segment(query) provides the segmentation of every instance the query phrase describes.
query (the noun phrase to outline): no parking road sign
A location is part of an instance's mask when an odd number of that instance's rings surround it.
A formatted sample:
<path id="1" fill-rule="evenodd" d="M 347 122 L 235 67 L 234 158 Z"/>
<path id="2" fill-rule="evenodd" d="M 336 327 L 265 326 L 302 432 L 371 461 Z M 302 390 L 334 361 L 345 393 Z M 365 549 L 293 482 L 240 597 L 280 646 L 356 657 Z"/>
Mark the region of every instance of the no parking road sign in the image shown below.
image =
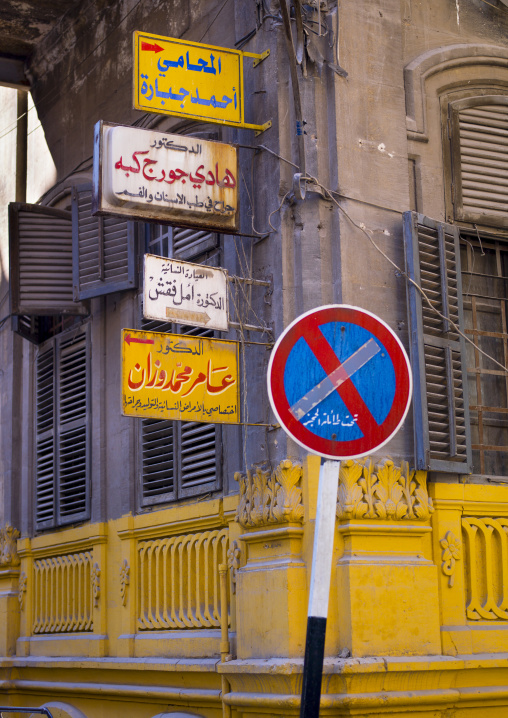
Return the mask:
<path id="1" fill-rule="evenodd" d="M 341 459 L 351 459 L 368 454 L 386 444 L 400 427 L 407 413 L 411 399 L 412 381 L 408 358 L 400 341 L 387 324 L 370 312 L 343 304 L 320 307 L 298 317 L 280 336 L 273 350 L 268 367 L 268 392 L 272 408 L 285 431 L 304 448 L 327 459 L 321 463 L 316 514 L 303 673 L 300 718 L 318 718 L 321 693 L 321 685 L 335 525 L 335 511 Z"/>
<path id="2" fill-rule="evenodd" d="M 411 399 L 412 383 L 409 361 L 401 342 L 387 324 L 366 310 L 346 305 L 329 305 L 312 310 L 300 316 L 288 326 L 275 345 L 268 368 L 268 390 L 272 408 L 282 426 L 293 439 L 309 451 L 330 459 L 345 459 L 363 456 L 383 446 L 397 432 L 407 413 Z"/>
<path id="3" fill-rule="evenodd" d="M 285 431 L 304 448 L 325 458 L 321 465 L 316 514 L 300 713 L 300 718 L 319 718 L 320 697 L 335 525 L 335 517 L 340 460 L 363 456 L 386 444 L 400 427 L 407 413 L 411 399 L 412 383 L 409 360 L 399 339 L 384 322 L 366 310 L 346 305 L 329 305 L 305 313 L 289 325 L 275 344 L 268 367 L 268 391 L 273 410 Z"/>

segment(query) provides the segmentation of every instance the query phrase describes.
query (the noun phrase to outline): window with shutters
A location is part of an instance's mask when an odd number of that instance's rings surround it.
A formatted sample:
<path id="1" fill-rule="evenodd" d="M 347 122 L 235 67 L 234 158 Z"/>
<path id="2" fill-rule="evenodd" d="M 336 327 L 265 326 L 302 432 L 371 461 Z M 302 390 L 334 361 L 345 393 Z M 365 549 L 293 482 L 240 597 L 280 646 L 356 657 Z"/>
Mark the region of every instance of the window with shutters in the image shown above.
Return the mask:
<path id="1" fill-rule="evenodd" d="M 200 495 L 221 489 L 221 432 L 220 425 L 205 423 L 151 419 L 140 419 L 141 441 L 141 464 L 140 468 L 141 484 L 141 502 L 143 506 L 176 500 L 187 497 Z M 146 251 L 152 254 L 217 264 L 219 256 L 219 236 L 208 231 L 194 230 L 156 225 L 146 225 Z M 167 332 L 198 336 L 214 336 L 214 332 L 204 328 L 166 323 L 142 319 L 141 328 L 146 331 Z"/>
<path id="2" fill-rule="evenodd" d="M 13 329 L 23 337 L 38 344 L 54 334 L 65 316 L 88 315 L 89 307 L 82 300 L 101 295 L 136 287 L 135 224 L 122 218 L 110 217 L 96 217 L 92 215 L 92 184 L 72 187 L 72 211 L 38 205 L 15 203 L 9 204 L 9 259 L 11 312 L 14 316 Z"/>
<path id="3" fill-rule="evenodd" d="M 432 220 L 413 212 L 405 212 L 404 217 L 404 229 L 407 273 L 414 284 L 408 283 L 408 297 L 411 356 L 414 385 L 413 401 L 417 468 L 464 473 L 469 473 L 472 468 L 469 413 L 467 390 L 465 341 L 460 332 L 464 333 L 464 322 L 460 266 L 459 231 L 457 227 Z M 414 285 L 421 287 L 423 296 Z"/>
<path id="4" fill-rule="evenodd" d="M 36 445 L 35 496 L 36 529 L 50 528 L 87 519 L 89 515 L 89 450 L 90 421 L 88 385 L 89 381 L 89 325 L 77 325 L 72 329 L 58 333 L 55 337 L 41 344 L 38 350 L 35 369 L 35 423 Z"/>
<path id="5" fill-rule="evenodd" d="M 482 95 L 453 101 L 448 104 L 447 132 L 450 145 L 451 183 L 451 200 L 453 207 L 453 218 L 458 221 L 504 228 L 508 227 L 508 97 L 501 95 Z"/>

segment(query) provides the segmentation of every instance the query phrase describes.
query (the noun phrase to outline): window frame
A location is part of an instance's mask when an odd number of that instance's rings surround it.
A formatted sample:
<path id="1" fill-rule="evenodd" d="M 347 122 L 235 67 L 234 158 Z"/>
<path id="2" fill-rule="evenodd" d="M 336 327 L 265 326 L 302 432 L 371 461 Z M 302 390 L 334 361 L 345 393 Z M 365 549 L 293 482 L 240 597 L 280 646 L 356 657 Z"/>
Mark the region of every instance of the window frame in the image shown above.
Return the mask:
<path id="1" fill-rule="evenodd" d="M 505 255 L 506 270 L 508 276 L 508 237 L 460 228 L 461 245 L 466 247 L 466 252 L 469 253 L 473 241 L 480 251 L 491 250 L 495 252 L 502 251 Z M 492 413 L 505 414 L 508 421 L 508 407 L 489 407 L 482 404 L 469 404 L 470 412 L 477 411 L 478 432 L 479 444 L 472 444 L 472 450 L 479 453 L 480 472 L 473 475 L 488 478 L 493 477 L 508 476 L 508 469 L 502 474 L 493 474 L 485 471 L 485 460 L 484 453 L 491 450 L 491 445 L 483 443 L 481 440 L 483 432 L 481 425 L 483 421 L 482 413 Z M 483 395 L 485 386 L 482 382 L 482 376 L 486 376 L 491 372 L 482 365 L 483 359 L 479 351 L 474 349 L 474 367 L 465 366 L 468 377 L 472 374 L 476 376 L 476 393 L 477 399 Z M 480 329 L 476 325 L 474 303 L 477 298 L 485 298 L 471 295 L 473 322 L 472 327 L 465 326 L 465 333 L 475 341 L 480 336 L 488 337 L 498 333 Z M 498 300 L 500 304 L 505 303 L 504 316 L 504 322 L 506 329 L 503 336 L 497 338 L 504 340 L 504 348 L 505 362 L 508 357 L 508 291 L 505 291 L 505 297 L 488 297 L 494 300 Z M 461 265 L 461 272 L 463 276 L 467 274 L 473 277 L 474 264 L 470 272 Z M 508 406 L 508 375 L 505 375 L 505 390 Z M 503 447 L 497 447 L 494 451 L 507 451 Z M 494 369 L 494 375 L 502 379 L 502 373 L 496 374 Z M 467 291 L 463 296 L 464 302 L 469 294 Z M 476 275 L 483 278 L 488 276 L 480 273 Z M 503 282 L 502 274 L 496 277 Z M 501 305 L 500 313 L 503 317 L 503 309 Z M 472 427 L 475 422 L 471 419 Z M 488 278 L 495 279 L 493 275 Z"/>

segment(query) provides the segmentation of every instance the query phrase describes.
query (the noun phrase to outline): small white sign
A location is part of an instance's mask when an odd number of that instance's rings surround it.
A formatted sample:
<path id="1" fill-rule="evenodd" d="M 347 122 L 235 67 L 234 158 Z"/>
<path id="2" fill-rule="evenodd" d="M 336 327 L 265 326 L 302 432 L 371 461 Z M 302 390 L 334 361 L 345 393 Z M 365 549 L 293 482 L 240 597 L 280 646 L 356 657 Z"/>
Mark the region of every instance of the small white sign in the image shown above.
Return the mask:
<path id="1" fill-rule="evenodd" d="M 232 145 L 189 137 L 118 125 L 110 125 L 101 121 L 95 127 L 94 168 L 94 210 L 101 214 L 111 214 L 150 219 L 180 225 L 230 231 L 238 230 L 238 163 L 237 148 Z"/>
<path id="2" fill-rule="evenodd" d="M 224 331 L 228 331 L 227 273 L 224 269 L 145 254 L 144 269 L 144 305 L 143 312 L 145 318 L 174 322 Z"/>

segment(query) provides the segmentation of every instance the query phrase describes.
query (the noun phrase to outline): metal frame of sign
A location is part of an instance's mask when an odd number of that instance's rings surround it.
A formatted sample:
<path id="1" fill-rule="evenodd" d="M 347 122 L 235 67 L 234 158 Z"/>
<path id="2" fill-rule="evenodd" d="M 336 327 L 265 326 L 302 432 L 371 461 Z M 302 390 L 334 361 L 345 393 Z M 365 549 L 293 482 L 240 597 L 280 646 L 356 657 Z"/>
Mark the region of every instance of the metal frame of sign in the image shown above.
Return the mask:
<path id="1" fill-rule="evenodd" d="M 412 378 L 409 359 L 402 344 L 391 328 L 378 317 L 368 311 L 347 305 L 328 305 L 306 312 L 293 321 L 278 339 L 271 354 L 268 370 L 268 393 L 273 410 L 283 428 L 296 442 L 309 451 L 330 459 L 346 459 L 364 456 L 384 446 L 396 433 L 407 415 L 412 395 Z M 380 427 L 372 421 L 370 434 L 351 441 L 333 441 L 319 436 L 308 429 L 291 413 L 284 386 L 284 372 L 287 360 L 298 339 L 316 330 L 319 325 L 336 321 L 348 322 L 362 327 L 375 336 L 381 343 L 391 359 L 396 379 L 395 394 L 391 408 Z M 333 386 L 334 380 L 340 380 L 340 385 L 349 379 L 347 369 L 341 373 L 341 364 L 324 338 L 321 344 L 323 355 L 316 358 L 326 371 L 330 394 L 336 390 Z M 366 401 L 366 397 L 360 397 L 352 382 L 348 382 L 350 400 L 359 402 L 360 408 Z M 342 445 L 350 444 L 346 453 Z"/>
<path id="2" fill-rule="evenodd" d="M 133 105 L 135 109 L 185 118 L 255 130 L 256 135 L 266 131 L 272 124 L 270 120 L 261 125 L 246 123 L 244 119 L 243 57 L 253 58 L 253 67 L 255 67 L 271 53 L 269 49 L 260 54 L 239 51 L 234 49 L 215 46 L 174 38 L 136 31 L 133 36 L 134 52 Z M 235 81 L 238 85 L 237 96 L 238 119 L 222 119 L 206 113 L 183 111 L 180 104 L 180 109 L 168 109 L 163 99 L 156 104 L 144 99 L 142 89 L 144 83 L 140 74 L 140 61 L 141 43 L 153 48 L 154 56 L 165 48 L 160 45 L 176 45 L 176 54 L 182 51 L 177 48 L 199 49 L 205 51 L 215 52 L 225 55 L 238 63 Z M 175 93 L 171 93 L 172 85 L 168 94 L 172 95 L 171 99 L 175 99 L 182 89 L 175 87 Z M 198 104 L 199 100 L 192 100 L 193 104 Z"/>

